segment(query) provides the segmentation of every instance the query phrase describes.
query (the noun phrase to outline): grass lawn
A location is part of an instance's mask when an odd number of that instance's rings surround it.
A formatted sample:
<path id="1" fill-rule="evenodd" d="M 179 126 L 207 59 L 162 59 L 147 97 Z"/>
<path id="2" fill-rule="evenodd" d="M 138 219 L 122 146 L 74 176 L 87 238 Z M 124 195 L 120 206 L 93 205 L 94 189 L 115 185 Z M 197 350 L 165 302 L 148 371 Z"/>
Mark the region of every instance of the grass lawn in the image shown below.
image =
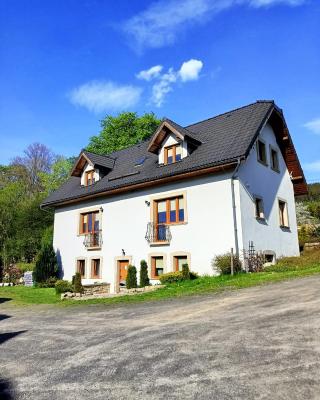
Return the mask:
<path id="1" fill-rule="evenodd" d="M 0 303 L 8 299 L 12 300 L 8 304 L 20 306 L 24 305 L 45 304 L 55 304 L 61 306 L 68 306 L 75 305 L 80 306 L 86 304 L 114 304 L 152 300 L 158 300 L 183 296 L 209 293 L 213 293 L 225 290 L 233 290 L 275 282 L 288 279 L 301 277 L 320 273 L 320 263 L 303 269 L 278 272 L 267 272 L 247 274 L 239 274 L 232 277 L 228 275 L 215 277 L 208 276 L 202 277 L 192 281 L 186 281 L 179 283 L 169 285 L 166 287 L 153 292 L 145 293 L 134 295 L 103 299 L 99 298 L 82 301 L 67 300 L 61 301 L 60 296 L 56 296 L 54 289 L 40 288 L 33 288 L 21 286 L 9 287 L 0 287 Z"/>

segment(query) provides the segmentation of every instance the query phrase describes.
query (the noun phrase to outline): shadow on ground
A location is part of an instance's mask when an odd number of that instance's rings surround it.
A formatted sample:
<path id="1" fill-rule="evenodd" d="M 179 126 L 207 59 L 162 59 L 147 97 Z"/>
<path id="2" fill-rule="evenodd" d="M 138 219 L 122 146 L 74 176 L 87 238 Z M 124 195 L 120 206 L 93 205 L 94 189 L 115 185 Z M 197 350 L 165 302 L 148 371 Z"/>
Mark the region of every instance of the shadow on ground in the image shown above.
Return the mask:
<path id="1" fill-rule="evenodd" d="M 0 377 L 0 399 L 3 400 L 14 400 L 15 398 L 14 394 L 13 386 L 10 380 L 6 379 Z"/>
<path id="2" fill-rule="evenodd" d="M 1 298 L 0 296 L 0 304 L 3 303 L 8 302 L 6 301 L 10 301 L 13 299 L 11 298 Z"/>

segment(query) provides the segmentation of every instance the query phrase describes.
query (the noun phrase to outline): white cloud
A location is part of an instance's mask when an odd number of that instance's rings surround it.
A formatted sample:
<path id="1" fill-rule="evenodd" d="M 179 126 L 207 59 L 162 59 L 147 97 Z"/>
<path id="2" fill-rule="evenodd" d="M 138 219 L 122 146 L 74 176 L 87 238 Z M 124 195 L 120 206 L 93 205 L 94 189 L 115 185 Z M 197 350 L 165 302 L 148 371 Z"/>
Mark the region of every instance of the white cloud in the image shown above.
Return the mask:
<path id="1" fill-rule="evenodd" d="M 136 76 L 139 79 L 149 81 L 159 76 L 163 68 L 163 66 L 161 65 L 157 65 L 152 67 L 147 70 L 143 70 L 139 72 Z"/>
<path id="2" fill-rule="evenodd" d="M 290 6 L 297 6 L 302 4 L 307 0 L 168 0 L 161 0 L 151 4 L 151 5 L 140 13 L 127 20 L 123 25 L 124 32 L 133 37 L 135 41 L 135 49 L 140 50 L 148 47 L 153 48 L 157 48 L 172 44 L 176 41 L 178 35 L 191 25 L 203 23 L 207 22 L 213 15 L 231 7 L 245 5 L 258 8 L 261 7 L 268 7 L 282 4 Z"/>
<path id="3" fill-rule="evenodd" d="M 97 113 L 110 110 L 123 110 L 136 105 L 140 99 L 142 89 L 131 85 L 119 85 L 110 81 L 91 81 L 73 89 L 69 95 L 69 99 L 73 104 L 85 107 L 88 109 Z"/>
<path id="4" fill-rule="evenodd" d="M 320 134 L 320 118 L 316 118 L 304 124 L 304 128 L 305 127 L 314 133 L 319 134 Z"/>
<path id="5" fill-rule="evenodd" d="M 203 66 L 203 65 L 202 61 L 193 59 L 183 63 L 179 71 L 179 77 L 180 75 L 182 81 L 185 82 L 191 80 L 196 80 L 199 78 L 199 74 Z"/>
<path id="6" fill-rule="evenodd" d="M 312 172 L 320 172 L 320 160 L 316 161 L 309 163 L 304 164 L 304 169 Z"/>
<path id="7" fill-rule="evenodd" d="M 159 81 L 153 85 L 152 89 L 152 93 L 151 102 L 155 104 L 158 108 L 159 107 L 163 104 L 165 96 L 170 92 L 172 91 L 172 85 L 177 79 L 177 73 L 171 68 L 170 68 L 167 73 L 166 73 L 161 76 Z"/>

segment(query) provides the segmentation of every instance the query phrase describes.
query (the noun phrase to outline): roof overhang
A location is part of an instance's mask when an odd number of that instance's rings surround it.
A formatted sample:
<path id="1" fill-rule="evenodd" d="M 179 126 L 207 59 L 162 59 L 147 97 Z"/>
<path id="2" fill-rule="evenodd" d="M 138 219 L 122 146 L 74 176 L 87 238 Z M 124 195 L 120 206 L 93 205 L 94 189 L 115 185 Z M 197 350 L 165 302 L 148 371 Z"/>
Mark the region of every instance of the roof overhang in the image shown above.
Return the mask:
<path id="1" fill-rule="evenodd" d="M 82 152 L 80 154 L 73 167 L 70 174 L 71 176 L 75 176 L 80 177 L 82 173 L 84 168 L 87 163 L 93 167 L 94 167 L 94 165 L 90 159 Z"/>

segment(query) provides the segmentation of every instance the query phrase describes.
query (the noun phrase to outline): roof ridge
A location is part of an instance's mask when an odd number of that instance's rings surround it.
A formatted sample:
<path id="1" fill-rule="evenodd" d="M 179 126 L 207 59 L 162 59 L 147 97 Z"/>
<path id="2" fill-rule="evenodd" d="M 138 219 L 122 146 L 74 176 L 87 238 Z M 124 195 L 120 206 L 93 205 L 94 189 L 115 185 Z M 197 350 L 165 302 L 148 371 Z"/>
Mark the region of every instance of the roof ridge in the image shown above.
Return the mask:
<path id="1" fill-rule="evenodd" d="M 203 122 L 211 120 L 222 116 L 226 114 L 240 110 L 254 105 L 258 103 L 271 103 L 275 104 L 274 101 L 275 100 L 256 100 L 258 101 L 239 107 L 235 108 L 230 110 L 205 119 L 191 124 L 185 126 L 185 127 L 183 128 L 188 129 L 188 127 L 196 125 Z"/>

